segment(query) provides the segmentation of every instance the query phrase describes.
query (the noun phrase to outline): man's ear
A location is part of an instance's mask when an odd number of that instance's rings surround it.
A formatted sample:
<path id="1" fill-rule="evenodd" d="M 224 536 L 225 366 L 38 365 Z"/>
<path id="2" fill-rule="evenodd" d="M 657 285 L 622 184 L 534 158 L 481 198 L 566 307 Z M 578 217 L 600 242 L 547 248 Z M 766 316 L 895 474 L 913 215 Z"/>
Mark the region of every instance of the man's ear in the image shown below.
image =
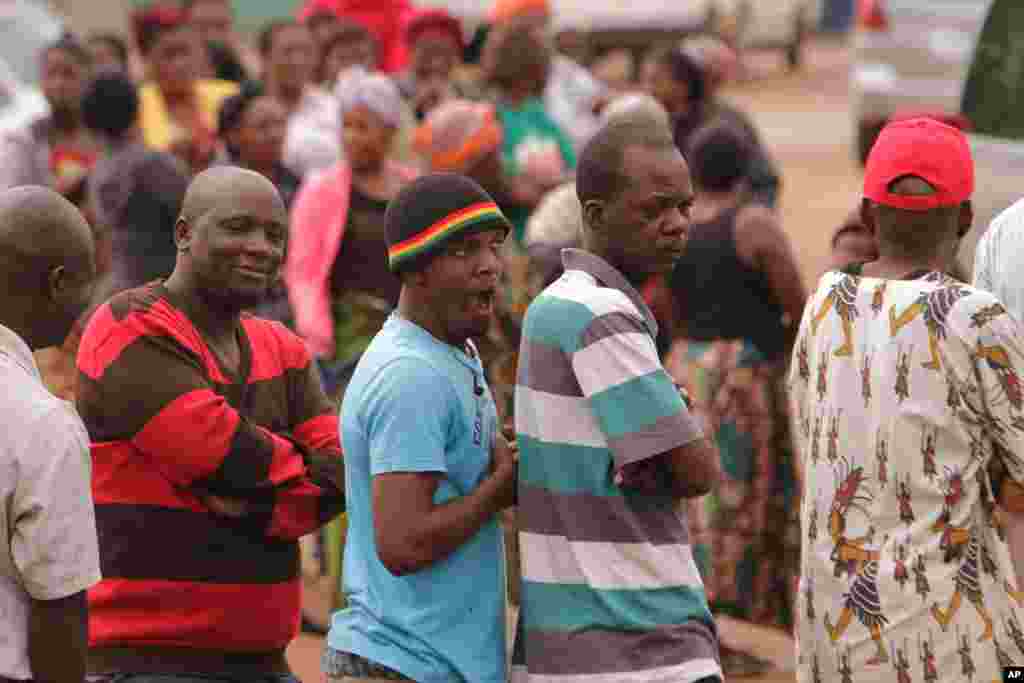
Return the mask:
<path id="1" fill-rule="evenodd" d="M 606 206 L 603 201 L 591 199 L 583 203 L 581 208 L 584 224 L 593 231 L 599 233 L 603 232 L 605 225 L 605 214 Z"/>
<path id="2" fill-rule="evenodd" d="M 958 237 L 962 239 L 967 235 L 973 225 L 974 215 L 972 202 L 968 200 L 961 205 L 958 221 Z"/>
<path id="3" fill-rule="evenodd" d="M 174 240 L 176 247 L 179 251 L 186 251 L 191 244 L 194 231 L 194 227 L 191 221 L 181 215 L 177 221 L 174 228 Z"/>
<path id="4" fill-rule="evenodd" d="M 46 282 L 47 286 L 47 297 L 52 301 L 57 301 L 62 297 L 67 287 L 67 280 L 68 276 L 65 267 L 62 265 L 54 268 L 49 271 Z"/>

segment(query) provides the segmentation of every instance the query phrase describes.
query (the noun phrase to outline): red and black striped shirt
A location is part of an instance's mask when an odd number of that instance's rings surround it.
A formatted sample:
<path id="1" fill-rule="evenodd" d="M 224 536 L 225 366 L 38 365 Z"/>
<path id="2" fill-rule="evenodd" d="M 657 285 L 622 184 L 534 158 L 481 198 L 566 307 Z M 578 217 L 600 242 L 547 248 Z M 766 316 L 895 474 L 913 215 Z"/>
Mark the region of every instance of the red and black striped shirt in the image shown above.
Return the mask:
<path id="1" fill-rule="evenodd" d="M 91 647 L 179 647 L 228 652 L 269 652 L 283 649 L 298 632 L 301 595 L 298 538 L 320 527 L 344 509 L 344 479 L 336 412 L 325 395 L 303 341 L 278 323 L 243 315 L 238 337 L 243 359 L 236 378 L 223 371 L 199 333 L 160 283 L 119 293 L 95 312 L 84 333 L 79 350 L 78 409 L 90 433 L 93 464 L 92 476 L 103 579 L 89 594 Z M 203 504 L 208 495 L 246 500 L 247 514 L 238 520 L 220 516 Z"/>

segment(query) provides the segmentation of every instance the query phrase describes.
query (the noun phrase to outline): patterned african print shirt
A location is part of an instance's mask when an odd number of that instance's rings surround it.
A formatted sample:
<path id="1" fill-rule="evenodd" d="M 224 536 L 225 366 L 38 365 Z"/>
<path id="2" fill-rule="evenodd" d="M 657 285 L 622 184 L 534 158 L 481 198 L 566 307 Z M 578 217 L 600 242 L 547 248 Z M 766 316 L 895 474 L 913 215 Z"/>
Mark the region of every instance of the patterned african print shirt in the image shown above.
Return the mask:
<path id="1" fill-rule="evenodd" d="M 996 501 L 1000 495 L 1018 495 L 1024 476 L 1024 405 L 1018 373 L 1024 368 L 1024 334 L 995 297 L 934 271 L 912 280 L 880 280 L 837 271 L 825 274 L 805 311 L 788 381 L 805 479 L 802 509 L 803 554 L 798 600 L 798 670 L 800 683 L 863 683 L 890 680 L 900 683 L 925 683 L 1000 680 L 1002 661 L 1024 662 L 1024 594 L 1019 590 Z"/>

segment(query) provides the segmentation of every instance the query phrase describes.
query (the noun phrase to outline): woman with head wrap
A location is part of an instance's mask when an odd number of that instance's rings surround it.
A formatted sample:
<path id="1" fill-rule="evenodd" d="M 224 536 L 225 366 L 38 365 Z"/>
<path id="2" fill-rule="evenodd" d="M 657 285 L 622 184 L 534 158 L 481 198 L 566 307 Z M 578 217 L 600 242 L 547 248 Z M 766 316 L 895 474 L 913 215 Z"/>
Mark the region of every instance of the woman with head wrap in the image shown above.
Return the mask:
<path id="1" fill-rule="evenodd" d="M 748 191 L 751 197 L 763 205 L 773 209 L 777 202 L 780 183 L 779 173 L 763 145 L 753 124 L 748 116 L 717 97 L 716 90 L 726 72 L 720 73 L 712 62 L 712 51 L 688 44 L 684 46 L 658 46 L 648 53 L 641 66 L 641 83 L 644 90 L 659 100 L 671 116 L 676 146 L 686 151 L 696 131 L 712 125 L 724 124 L 742 132 L 747 138 L 754 155 L 748 170 Z"/>
<path id="2" fill-rule="evenodd" d="M 238 93 L 238 85 L 232 82 L 199 78 L 204 62 L 204 49 L 196 30 L 188 24 L 186 15 L 177 7 L 159 5 L 144 10 L 135 16 L 135 34 L 139 49 L 146 61 L 149 81 L 140 88 L 139 124 L 145 144 L 154 149 L 171 152 L 183 160 L 193 172 L 200 172 L 213 160 L 216 149 L 217 114 L 224 99 Z"/>
<path id="3" fill-rule="evenodd" d="M 338 95 L 345 160 L 305 180 L 291 210 L 290 243 L 284 275 L 295 317 L 296 327 L 320 362 L 326 388 L 336 399 L 343 389 L 343 381 L 397 302 L 400 284 L 387 267 L 383 220 L 388 201 L 396 195 L 400 187 L 418 175 L 415 169 L 393 162 L 392 146 L 402 121 L 402 97 L 389 77 L 354 68 L 339 84 Z"/>
<path id="4" fill-rule="evenodd" d="M 289 248 L 283 274 L 296 330 L 304 339 L 317 359 L 325 389 L 339 404 L 359 358 L 397 304 L 401 283 L 388 269 L 384 219 L 387 206 L 403 185 L 417 177 L 417 170 L 393 161 L 392 149 L 402 121 L 402 97 L 389 77 L 354 68 L 337 84 L 344 160 L 305 179 L 290 211 Z M 331 587 L 340 587 L 345 520 L 332 521 L 324 533 L 326 572 Z M 334 608 L 342 606 L 340 590 L 333 591 Z"/>

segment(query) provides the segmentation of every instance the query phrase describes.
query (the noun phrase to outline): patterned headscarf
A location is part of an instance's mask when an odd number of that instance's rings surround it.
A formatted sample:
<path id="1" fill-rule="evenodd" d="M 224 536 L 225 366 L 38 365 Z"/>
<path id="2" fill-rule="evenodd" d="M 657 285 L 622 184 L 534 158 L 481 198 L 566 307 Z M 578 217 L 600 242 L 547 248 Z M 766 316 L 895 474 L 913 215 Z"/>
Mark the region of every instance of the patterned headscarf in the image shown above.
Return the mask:
<path id="1" fill-rule="evenodd" d="M 530 12 L 541 12 L 551 14 L 551 3 L 547 0 L 498 0 L 495 4 L 490 13 L 490 19 L 493 24 L 500 24 L 508 22 Z"/>
<path id="2" fill-rule="evenodd" d="M 388 76 L 377 73 L 370 73 L 361 67 L 353 67 L 340 75 L 334 90 L 342 117 L 357 106 L 364 106 L 382 119 L 387 125 L 397 128 L 401 127 L 403 102 L 401 95 L 395 83 Z"/>
<path id="3" fill-rule="evenodd" d="M 454 99 L 445 102 L 434 109 L 415 133 L 414 142 L 415 149 L 428 163 L 432 170 L 465 173 L 488 154 L 497 149 L 502 144 L 502 130 L 492 105 L 458 99 Z"/>

